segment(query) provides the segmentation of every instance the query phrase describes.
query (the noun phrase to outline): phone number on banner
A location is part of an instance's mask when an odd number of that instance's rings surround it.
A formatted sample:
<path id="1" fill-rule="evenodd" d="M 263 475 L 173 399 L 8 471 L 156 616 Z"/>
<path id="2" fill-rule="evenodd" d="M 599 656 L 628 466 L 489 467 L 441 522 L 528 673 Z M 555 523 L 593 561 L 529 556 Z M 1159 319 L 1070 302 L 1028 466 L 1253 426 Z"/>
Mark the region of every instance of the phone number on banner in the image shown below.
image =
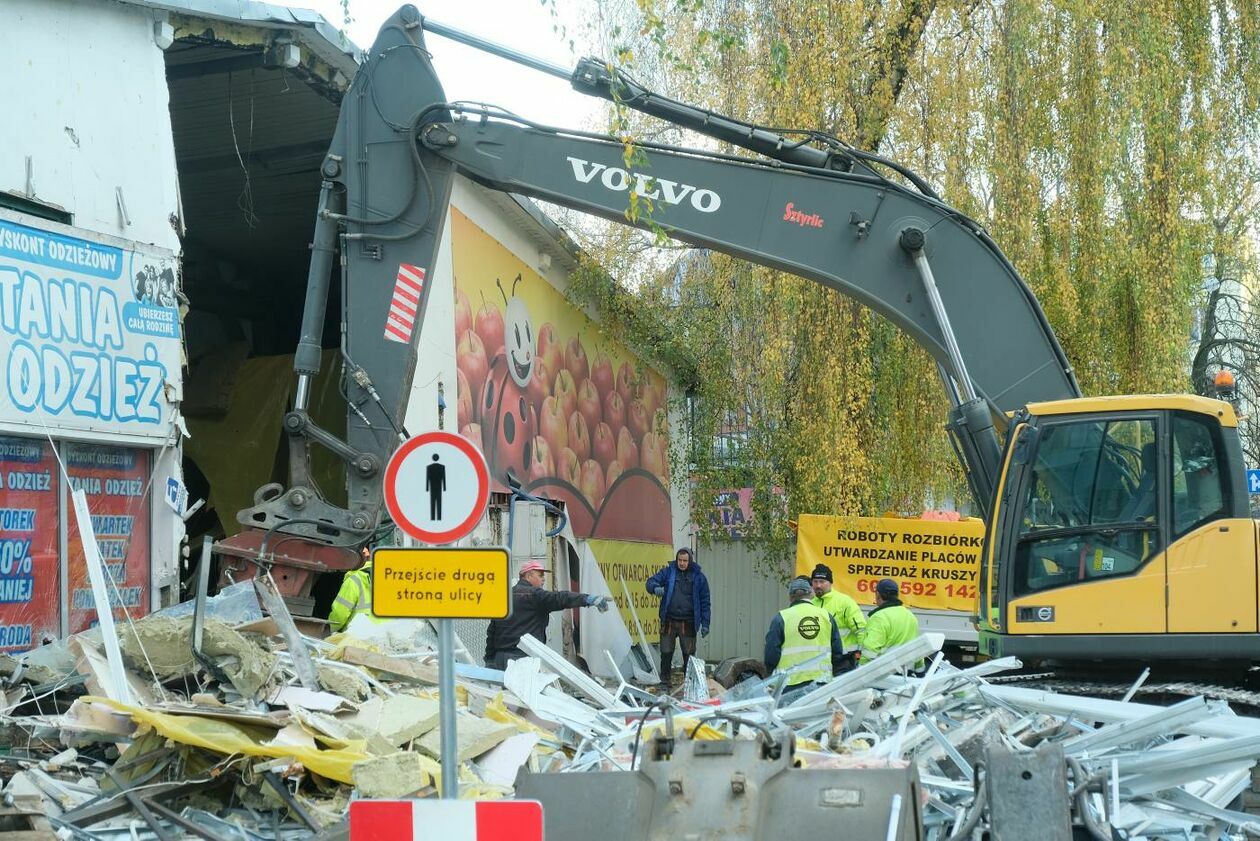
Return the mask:
<path id="1" fill-rule="evenodd" d="M 938 587 L 938 582 L 922 581 L 899 581 L 898 586 L 900 595 L 908 595 L 932 597 L 942 593 L 947 597 L 968 599 L 977 597 L 977 589 L 976 585 L 950 583 Z M 857 590 L 862 593 L 874 593 L 879 579 L 857 579 L 855 583 Z"/>

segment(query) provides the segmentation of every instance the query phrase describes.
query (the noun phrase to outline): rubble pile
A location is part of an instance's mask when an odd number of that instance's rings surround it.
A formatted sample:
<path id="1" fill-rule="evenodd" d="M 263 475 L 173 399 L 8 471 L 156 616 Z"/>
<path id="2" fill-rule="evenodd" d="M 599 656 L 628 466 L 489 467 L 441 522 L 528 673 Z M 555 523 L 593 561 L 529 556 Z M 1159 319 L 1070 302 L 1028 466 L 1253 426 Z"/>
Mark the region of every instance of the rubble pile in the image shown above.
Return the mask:
<path id="1" fill-rule="evenodd" d="M 206 604 L 202 624 L 186 604 L 119 627 L 118 642 L 126 675 L 111 671 L 99 628 L 2 662 L 6 748 L 0 756 L 0 832 L 23 832 L 22 838 L 157 839 L 197 837 L 211 839 L 343 838 L 350 803 L 357 798 L 435 797 L 441 788 L 438 682 L 433 630 L 417 619 L 359 625 L 325 640 L 281 630 L 292 618 L 264 614 L 249 582 L 228 588 Z M 1260 720 L 1236 716 L 1222 703 L 1193 698 L 1168 708 L 1058 694 L 994 683 L 987 678 L 1020 664 L 1008 658 L 960 670 L 936 655 L 923 678 L 907 677 L 905 669 L 938 651 L 942 640 L 931 633 L 827 684 L 785 696 L 783 674 L 723 688 L 707 677 L 702 662 L 689 662 L 685 683 L 668 696 L 627 683 L 603 684 L 531 636 L 521 641 L 528 656 L 499 673 L 466 660 L 456 665 L 461 798 L 511 798 L 522 773 L 632 771 L 641 765 L 650 745 L 669 740 L 772 740 L 784 733 L 800 768 L 917 768 L 918 812 L 928 839 L 971 839 L 1004 820 L 1030 767 L 1061 776 L 1063 808 L 1095 838 L 1151 839 L 1240 837 L 1260 831 L 1260 823 L 1238 809 L 1260 750 Z"/>

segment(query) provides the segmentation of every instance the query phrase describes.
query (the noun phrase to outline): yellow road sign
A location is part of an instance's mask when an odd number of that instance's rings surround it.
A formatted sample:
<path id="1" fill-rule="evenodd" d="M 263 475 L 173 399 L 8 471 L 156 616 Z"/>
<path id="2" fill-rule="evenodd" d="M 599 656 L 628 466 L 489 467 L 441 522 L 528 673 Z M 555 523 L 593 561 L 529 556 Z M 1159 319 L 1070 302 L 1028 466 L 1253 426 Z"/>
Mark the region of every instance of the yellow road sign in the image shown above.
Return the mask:
<path id="1" fill-rule="evenodd" d="M 374 616 L 386 618 L 416 618 L 499 619 L 507 617 L 510 611 L 509 555 L 505 548 L 381 548 L 373 552 L 372 583 L 373 592 L 372 607 Z"/>

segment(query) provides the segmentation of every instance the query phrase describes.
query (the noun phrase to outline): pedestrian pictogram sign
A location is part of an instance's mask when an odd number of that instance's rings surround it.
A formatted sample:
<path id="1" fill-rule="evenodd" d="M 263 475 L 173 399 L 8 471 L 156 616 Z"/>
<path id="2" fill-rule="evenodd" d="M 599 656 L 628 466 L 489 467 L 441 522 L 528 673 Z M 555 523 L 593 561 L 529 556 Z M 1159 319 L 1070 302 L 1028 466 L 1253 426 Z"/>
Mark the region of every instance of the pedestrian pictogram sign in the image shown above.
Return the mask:
<path id="1" fill-rule="evenodd" d="M 540 802 L 519 800 L 477 801 L 429 799 L 416 800 L 357 800 L 350 803 L 350 841 L 420 841 L 424 839 L 439 839 L 443 841 L 543 841 L 543 810 Z"/>
<path id="2" fill-rule="evenodd" d="M 509 553 L 501 548 L 379 548 L 374 551 L 372 569 L 373 615 L 384 618 L 418 618 L 501 619 L 509 616 L 510 606 Z"/>
<path id="3" fill-rule="evenodd" d="M 442 431 L 431 431 L 409 439 L 394 454 L 386 467 L 384 481 L 384 498 L 394 523 L 408 535 L 425 543 L 442 544 L 454 542 L 470 533 L 485 513 L 489 496 L 489 472 L 483 455 L 472 442 L 462 436 Z"/>

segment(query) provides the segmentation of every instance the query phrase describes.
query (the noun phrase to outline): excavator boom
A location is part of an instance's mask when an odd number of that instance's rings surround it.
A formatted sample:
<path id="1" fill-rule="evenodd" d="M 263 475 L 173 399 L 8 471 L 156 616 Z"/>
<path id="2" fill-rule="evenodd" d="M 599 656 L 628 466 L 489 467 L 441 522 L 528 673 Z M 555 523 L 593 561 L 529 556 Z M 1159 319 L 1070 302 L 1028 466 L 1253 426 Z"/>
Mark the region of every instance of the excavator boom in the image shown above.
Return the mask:
<path id="1" fill-rule="evenodd" d="M 320 170 L 323 181 L 296 368 L 295 403 L 283 422 L 289 445 L 289 486 L 267 485 L 237 518 L 251 530 L 219 544 L 220 553 L 254 559 L 283 539 L 285 565 L 303 567 L 294 540 L 317 545 L 306 573 L 353 564 L 350 548 L 369 542 L 382 520 L 381 470 L 406 433 L 403 422 L 432 267 L 456 171 L 493 189 L 533 196 L 616 221 L 662 231 L 680 240 L 814 280 L 869 306 L 902 328 L 936 358 L 952 405 L 950 428 L 979 506 L 992 498 L 1006 414 L 1030 401 L 1079 396 L 1071 368 L 1032 293 L 981 227 L 941 201 L 924 181 L 896 164 L 811 131 L 792 137 L 658 95 L 596 59 L 584 59 L 571 73 L 422 19 L 414 7 L 404 6 L 386 22 L 344 99 L 333 142 Z M 569 79 L 577 90 L 609 99 L 754 153 L 757 157 L 654 145 L 637 146 L 628 167 L 626 146 L 615 138 L 539 126 L 497 110 L 448 103 L 425 48 L 425 27 Z M 345 440 L 316 424 L 308 414 L 309 395 L 321 366 L 327 303 L 340 268 L 340 384 L 347 403 Z M 343 508 L 314 488 L 309 467 L 312 446 L 325 447 L 345 464 L 348 499 Z M 306 589 L 307 573 L 293 587 Z"/>

